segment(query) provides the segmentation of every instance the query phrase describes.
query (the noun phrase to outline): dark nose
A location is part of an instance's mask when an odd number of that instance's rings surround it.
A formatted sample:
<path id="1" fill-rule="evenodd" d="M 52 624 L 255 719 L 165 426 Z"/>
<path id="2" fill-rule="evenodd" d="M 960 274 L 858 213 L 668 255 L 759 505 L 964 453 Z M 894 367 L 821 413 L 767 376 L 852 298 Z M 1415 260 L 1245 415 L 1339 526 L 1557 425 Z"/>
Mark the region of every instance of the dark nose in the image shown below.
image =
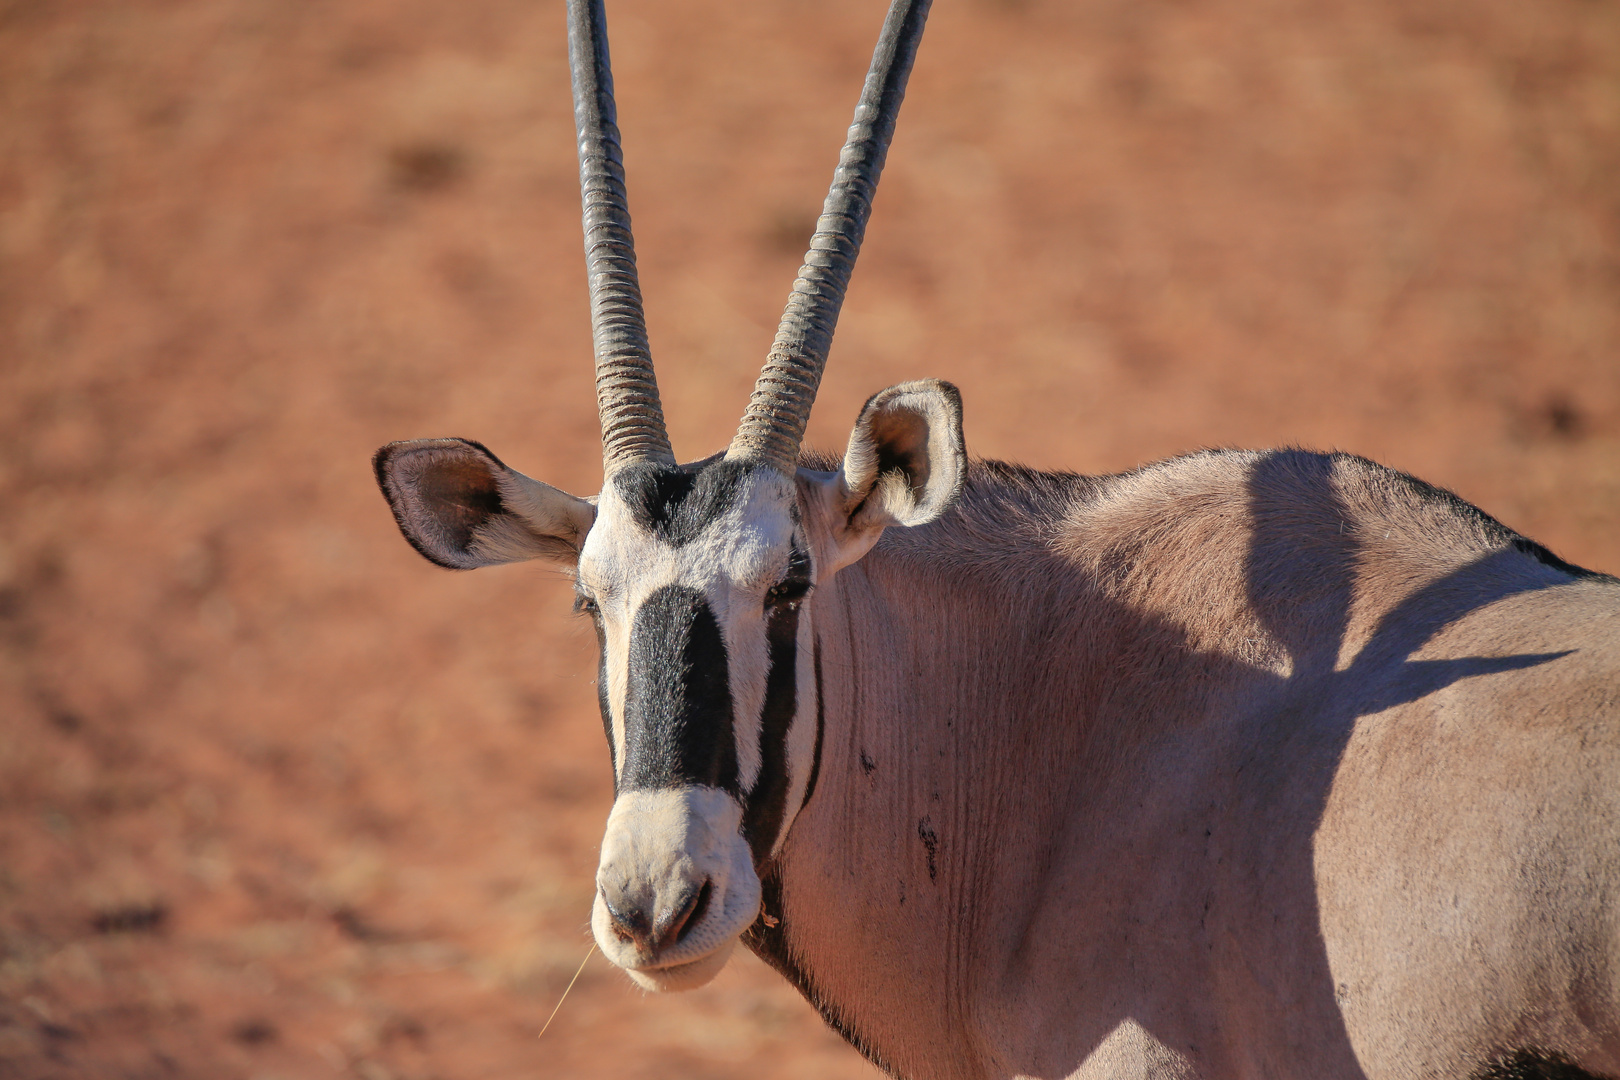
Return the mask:
<path id="1" fill-rule="evenodd" d="M 712 890 L 712 883 L 706 879 L 700 886 L 694 886 L 678 896 L 676 901 L 650 917 L 644 907 L 611 896 L 603 889 L 603 900 L 611 921 L 613 932 L 623 941 L 634 944 L 641 953 L 651 955 L 680 940 L 686 930 L 701 921 Z"/>

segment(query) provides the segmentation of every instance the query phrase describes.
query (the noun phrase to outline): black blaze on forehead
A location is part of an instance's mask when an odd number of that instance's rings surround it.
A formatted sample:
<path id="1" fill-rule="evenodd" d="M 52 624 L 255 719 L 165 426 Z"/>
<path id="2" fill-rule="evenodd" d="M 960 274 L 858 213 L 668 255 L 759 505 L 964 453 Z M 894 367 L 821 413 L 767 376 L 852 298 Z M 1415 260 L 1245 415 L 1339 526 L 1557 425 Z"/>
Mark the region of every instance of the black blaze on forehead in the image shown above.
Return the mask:
<path id="1" fill-rule="evenodd" d="M 701 591 L 671 584 L 653 592 L 636 611 L 630 631 L 625 716 L 624 764 L 619 785 L 625 789 L 656 789 L 689 784 L 715 787 L 738 794 L 738 776 L 727 656 L 719 624 Z"/>
<path id="2" fill-rule="evenodd" d="M 638 524 L 675 546 L 682 546 L 696 539 L 704 529 L 738 503 L 746 479 L 754 470 L 765 467 L 753 462 L 730 461 L 718 456 L 683 466 L 665 466 L 647 463 L 626 467 L 614 475 L 612 482 L 619 497 Z M 790 509 L 797 521 L 798 511 L 796 500 Z"/>

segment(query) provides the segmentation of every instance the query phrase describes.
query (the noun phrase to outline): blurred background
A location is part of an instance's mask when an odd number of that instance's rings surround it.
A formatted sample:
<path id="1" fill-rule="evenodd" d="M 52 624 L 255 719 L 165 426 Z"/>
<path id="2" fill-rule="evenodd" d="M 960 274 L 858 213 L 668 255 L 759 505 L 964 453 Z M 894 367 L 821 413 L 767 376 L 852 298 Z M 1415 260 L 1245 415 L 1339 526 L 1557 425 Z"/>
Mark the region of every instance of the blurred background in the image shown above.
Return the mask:
<path id="1" fill-rule="evenodd" d="M 594 646 L 560 574 L 528 565 L 456 575 L 430 567 L 402 542 L 369 476 L 369 453 L 392 438 L 458 435 L 481 439 L 516 468 L 583 495 L 600 484 L 562 3 L 500 0 L 0 0 L 0 1075 L 31 1078 L 876 1077 L 782 982 L 749 957 L 692 995 L 648 998 L 595 957 L 543 1042 L 535 1035 L 586 952 L 592 875 L 611 785 L 593 694 Z M 963 388 L 970 452 L 1043 466 L 1106 473 L 1203 446 L 1294 444 L 1356 451 L 1450 488 L 1576 563 L 1620 572 L 1620 3 L 1609 0 L 937 0 L 811 430 L 812 443 L 839 448 L 864 397 L 900 379 L 941 376 Z M 813 224 L 882 16 L 882 0 L 612 0 L 609 11 L 629 180 L 653 340 L 678 455 L 695 459 L 729 440 Z"/>

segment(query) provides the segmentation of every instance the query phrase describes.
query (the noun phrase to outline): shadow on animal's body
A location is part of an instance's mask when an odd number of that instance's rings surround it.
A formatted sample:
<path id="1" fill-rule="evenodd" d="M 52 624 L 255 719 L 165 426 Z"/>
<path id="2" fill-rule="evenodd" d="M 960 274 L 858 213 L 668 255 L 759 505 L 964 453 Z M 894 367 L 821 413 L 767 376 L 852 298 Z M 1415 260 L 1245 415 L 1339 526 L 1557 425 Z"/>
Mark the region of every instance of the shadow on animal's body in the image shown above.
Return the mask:
<path id="1" fill-rule="evenodd" d="M 1614 1072 L 1620 1045 L 1610 964 L 1616 945 L 1607 913 L 1620 888 L 1611 785 L 1619 742 L 1605 688 L 1614 686 L 1615 638 L 1592 642 L 1591 622 L 1620 610 L 1613 579 L 1567 572 L 1523 550 L 1506 530 L 1360 458 L 1286 453 L 1195 455 L 1123 477 L 1097 479 L 1029 473 L 989 463 L 974 467 L 958 509 L 931 526 L 894 534 L 817 596 L 810 613 L 826 671 L 827 746 L 818 797 L 799 818 L 765 895 L 779 928 L 756 924 L 749 940 L 879 1064 L 902 1076 L 1267 1076 L 1469 1076 L 1500 1052 L 1503 1042 L 1567 1050 Z M 1585 683 L 1594 713 L 1560 729 L 1540 706 Z M 915 824 L 927 816 L 937 837 L 937 876 Z"/>

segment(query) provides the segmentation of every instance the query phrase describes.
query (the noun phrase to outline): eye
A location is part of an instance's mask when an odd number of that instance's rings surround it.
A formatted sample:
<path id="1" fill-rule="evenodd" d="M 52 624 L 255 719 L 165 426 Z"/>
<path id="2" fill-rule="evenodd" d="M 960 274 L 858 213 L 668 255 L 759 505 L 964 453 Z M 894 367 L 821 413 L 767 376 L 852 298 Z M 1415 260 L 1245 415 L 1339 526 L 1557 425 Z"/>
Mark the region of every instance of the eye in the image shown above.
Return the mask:
<path id="1" fill-rule="evenodd" d="M 599 613 L 599 606 L 594 599 L 583 593 L 576 593 L 573 609 L 575 614 L 582 614 L 594 615 Z"/>
<path id="2" fill-rule="evenodd" d="M 764 602 L 767 608 L 791 605 L 805 598 L 811 590 L 811 583 L 804 579 L 790 579 L 772 586 L 765 595 Z"/>

